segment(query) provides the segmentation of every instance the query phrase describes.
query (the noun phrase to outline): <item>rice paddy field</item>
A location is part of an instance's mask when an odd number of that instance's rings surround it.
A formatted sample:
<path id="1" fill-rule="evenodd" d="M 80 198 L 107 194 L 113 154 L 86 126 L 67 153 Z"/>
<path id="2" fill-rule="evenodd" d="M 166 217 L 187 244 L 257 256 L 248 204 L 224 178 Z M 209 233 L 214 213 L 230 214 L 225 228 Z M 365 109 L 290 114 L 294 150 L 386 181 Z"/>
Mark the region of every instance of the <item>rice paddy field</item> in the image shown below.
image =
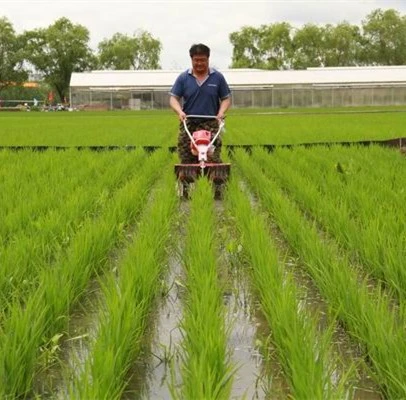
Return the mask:
<path id="1" fill-rule="evenodd" d="M 173 165 L 179 161 L 175 151 L 178 122 L 172 112 L 48 113 L 0 113 L 0 399 L 350 399 L 361 400 L 406 399 L 406 158 L 399 148 L 380 145 L 376 141 L 405 137 L 406 108 L 303 110 L 232 110 L 227 117 L 222 158 L 233 166 L 222 200 L 214 200 L 212 184 L 204 177 L 195 183 L 189 200 L 179 199 Z M 368 146 L 360 141 L 375 141 Z"/>

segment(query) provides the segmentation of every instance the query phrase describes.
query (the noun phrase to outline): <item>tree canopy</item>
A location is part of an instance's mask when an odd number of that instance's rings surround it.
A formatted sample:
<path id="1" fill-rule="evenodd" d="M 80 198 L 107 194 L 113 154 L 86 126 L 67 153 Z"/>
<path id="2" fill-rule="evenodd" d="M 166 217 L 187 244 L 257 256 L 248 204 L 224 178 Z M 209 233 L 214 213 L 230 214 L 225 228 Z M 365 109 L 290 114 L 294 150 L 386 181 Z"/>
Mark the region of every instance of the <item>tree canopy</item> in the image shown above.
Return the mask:
<path id="1" fill-rule="evenodd" d="M 153 38 L 151 34 L 145 31 L 140 31 L 131 36 L 119 33 L 115 33 L 110 39 L 105 39 L 98 45 L 99 55 L 99 66 L 103 69 L 125 70 L 134 69 L 132 70 L 147 69 L 160 69 L 159 63 L 160 53 L 162 47 L 160 41 Z"/>
<path id="2" fill-rule="evenodd" d="M 50 86 L 54 88 L 61 100 L 66 99 L 72 72 L 78 72 L 90 69 L 95 65 L 95 58 L 92 51 L 89 46 L 89 31 L 83 25 L 75 25 L 66 18 L 60 18 L 55 23 L 44 29 L 37 29 L 30 31 L 26 31 L 23 35 L 25 42 L 25 59 L 33 66 L 35 70 L 43 75 L 44 79 Z"/>
<path id="3" fill-rule="evenodd" d="M 360 27 L 344 21 L 336 25 L 329 24 L 325 25 L 307 24 L 298 28 L 294 28 L 287 23 L 278 23 L 257 27 L 245 26 L 228 36 L 233 47 L 231 68 L 302 69 L 310 67 L 372 65 L 406 65 L 406 17 L 399 14 L 396 10 L 390 9 L 385 11 L 378 9 L 370 13 L 365 19 Z"/>
<path id="4" fill-rule="evenodd" d="M 364 46 L 363 60 L 366 64 L 381 65 L 402 65 L 406 63 L 406 17 L 400 15 L 395 9 L 389 9 L 385 11 L 378 9 L 367 16 L 362 25 L 364 36 Z"/>
<path id="5" fill-rule="evenodd" d="M 24 82 L 26 80 L 28 75 L 23 64 L 24 59 L 22 51 L 22 47 L 21 38 L 16 34 L 10 21 L 5 18 L 0 18 L 0 91 L 6 87 Z"/>

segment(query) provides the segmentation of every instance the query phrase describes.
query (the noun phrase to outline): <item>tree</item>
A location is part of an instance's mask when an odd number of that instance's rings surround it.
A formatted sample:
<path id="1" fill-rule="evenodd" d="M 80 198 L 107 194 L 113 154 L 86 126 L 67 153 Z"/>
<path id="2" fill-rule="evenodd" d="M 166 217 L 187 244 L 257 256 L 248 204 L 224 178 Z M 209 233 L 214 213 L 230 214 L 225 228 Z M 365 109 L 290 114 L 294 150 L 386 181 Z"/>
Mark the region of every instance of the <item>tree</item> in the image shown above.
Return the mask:
<path id="1" fill-rule="evenodd" d="M 261 68 L 263 64 L 260 51 L 260 44 L 259 29 L 253 27 L 245 26 L 240 31 L 231 33 L 229 36 L 230 41 L 233 46 L 232 63 L 230 68 Z"/>
<path id="2" fill-rule="evenodd" d="M 297 30 L 292 41 L 293 48 L 292 65 L 294 69 L 305 69 L 309 67 L 320 67 L 325 65 L 325 54 L 324 50 L 325 46 L 325 27 L 314 25 L 316 24 L 305 24 L 302 28 Z"/>
<path id="3" fill-rule="evenodd" d="M 291 34 L 292 28 L 290 24 L 285 22 L 277 23 L 261 27 L 260 34 L 261 41 L 260 44 L 260 50 L 263 55 L 266 69 L 277 70 L 277 69 L 288 68 L 290 65 L 290 59 L 292 51 L 292 45 Z"/>
<path id="4" fill-rule="evenodd" d="M 406 20 L 404 16 L 402 17 L 395 9 L 389 9 L 385 11 L 378 9 L 368 15 L 366 19 L 362 24 L 364 41 L 365 41 L 363 56 L 363 60 L 368 64 L 383 65 L 401 65 L 406 64 Z"/>
<path id="5" fill-rule="evenodd" d="M 16 35 L 12 25 L 6 18 L 0 18 L 0 91 L 6 87 L 24 82 L 28 76 L 27 72 L 24 70 L 22 49 L 20 37 Z"/>
<path id="6" fill-rule="evenodd" d="M 362 43 L 362 39 L 359 26 L 351 25 L 347 22 L 343 22 L 334 26 L 329 24 L 325 26 L 324 35 L 324 64 L 326 67 L 339 66 L 355 66 L 360 64 L 360 56 Z"/>
<path id="7" fill-rule="evenodd" d="M 232 68 L 250 68 L 277 69 L 286 68 L 289 63 L 289 56 L 291 52 L 291 28 L 290 24 L 284 22 L 267 25 L 263 25 L 259 28 L 247 27 L 243 27 L 239 32 L 234 32 L 229 35 L 230 41 L 233 45 Z"/>
<path id="8" fill-rule="evenodd" d="M 153 38 L 151 34 L 145 31 L 137 31 L 132 37 L 121 33 L 115 33 L 111 39 L 106 39 L 99 43 L 98 47 L 99 53 L 99 61 L 100 67 L 106 69 L 123 70 L 134 69 L 132 70 L 151 69 L 160 69 L 159 60 L 162 46 L 159 40 Z"/>
<path id="9" fill-rule="evenodd" d="M 39 29 L 24 32 L 24 38 L 26 42 L 25 51 L 25 58 L 33 65 L 36 70 L 43 75 L 45 81 L 55 90 L 62 102 L 67 96 L 72 72 L 80 72 L 90 69 L 95 63 L 95 57 L 88 45 L 89 39 L 89 31 L 83 25 L 75 25 L 65 17 L 59 19 L 52 25 L 45 29 Z"/>

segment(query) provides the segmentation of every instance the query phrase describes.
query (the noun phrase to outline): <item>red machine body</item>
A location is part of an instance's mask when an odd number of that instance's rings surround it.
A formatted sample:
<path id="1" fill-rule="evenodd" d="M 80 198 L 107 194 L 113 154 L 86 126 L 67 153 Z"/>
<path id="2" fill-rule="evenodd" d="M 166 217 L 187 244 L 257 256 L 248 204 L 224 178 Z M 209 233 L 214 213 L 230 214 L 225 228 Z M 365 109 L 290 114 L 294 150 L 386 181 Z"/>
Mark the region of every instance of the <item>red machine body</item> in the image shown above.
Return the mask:
<path id="1" fill-rule="evenodd" d="M 223 189 L 228 179 L 231 164 L 227 163 L 214 163 L 209 161 L 214 152 L 215 148 L 214 143 L 224 127 L 224 121 L 219 121 L 219 127 L 216 133 L 203 129 L 195 131 L 192 134 L 189 130 L 185 119 L 183 122 L 184 128 L 190 139 L 190 150 L 193 155 L 197 157 L 197 163 L 189 164 L 175 164 L 175 171 L 178 181 L 178 192 L 180 196 L 186 199 L 189 197 L 189 191 L 197 179 L 202 176 L 207 176 L 213 183 L 215 195 L 215 199 L 221 199 L 222 195 Z M 199 115 L 190 115 L 186 117 L 210 119 L 217 119 L 217 116 Z"/>
<path id="2" fill-rule="evenodd" d="M 191 151 L 193 155 L 197 156 L 199 153 L 199 146 L 201 145 L 205 146 L 209 146 L 209 145 L 211 141 L 211 132 L 206 130 L 200 130 L 193 132 L 192 137 L 193 135 L 194 143 L 192 141 L 190 144 Z"/>

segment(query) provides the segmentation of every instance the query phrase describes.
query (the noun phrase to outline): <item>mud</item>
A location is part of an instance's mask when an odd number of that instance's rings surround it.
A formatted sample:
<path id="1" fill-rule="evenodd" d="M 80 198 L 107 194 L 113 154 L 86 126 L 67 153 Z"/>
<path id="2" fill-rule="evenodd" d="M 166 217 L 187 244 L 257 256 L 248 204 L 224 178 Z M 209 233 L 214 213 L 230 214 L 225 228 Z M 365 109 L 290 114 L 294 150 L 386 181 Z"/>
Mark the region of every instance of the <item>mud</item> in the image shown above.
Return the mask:
<path id="1" fill-rule="evenodd" d="M 179 375 L 177 370 L 179 346 L 182 340 L 182 336 L 179 326 L 182 315 L 182 302 L 181 300 L 183 288 L 182 283 L 182 271 L 179 257 L 174 253 L 169 260 L 169 270 L 163 290 L 161 300 L 157 311 L 154 317 L 154 333 L 151 331 L 152 339 L 149 351 L 150 355 L 146 361 L 140 368 L 146 371 L 144 381 L 140 382 L 143 387 L 136 399 L 153 399 L 162 400 L 171 398 L 170 389 L 172 382 L 172 368 L 175 368 L 175 375 Z"/>
<path id="2" fill-rule="evenodd" d="M 88 285 L 87 294 L 80 305 L 75 307 L 70 317 L 67 332 L 62 336 L 57 344 L 57 352 L 53 365 L 51 365 L 36 379 L 35 388 L 36 392 L 40 394 L 41 398 L 62 399 L 69 398 L 69 383 L 72 378 L 80 374 L 87 358 L 89 355 L 89 347 L 91 338 L 97 330 L 98 316 L 100 305 L 101 291 L 99 282 L 94 278 Z"/>
<path id="3" fill-rule="evenodd" d="M 227 250 L 226 244 L 229 240 L 233 241 L 238 235 L 232 231 L 232 223 L 226 218 L 223 201 L 216 201 L 215 206 L 219 227 L 217 241 L 220 247 L 219 270 L 220 278 L 223 282 L 224 288 L 224 304 L 226 308 L 226 325 L 229 333 L 228 338 L 228 344 L 231 354 L 231 361 L 235 369 L 231 394 L 231 399 L 283 399 L 287 397 L 286 382 L 280 365 L 274 356 L 275 352 L 268 339 L 270 334 L 269 329 L 249 282 L 247 268 L 249 268 L 239 256 L 239 251 L 231 252 Z"/>

